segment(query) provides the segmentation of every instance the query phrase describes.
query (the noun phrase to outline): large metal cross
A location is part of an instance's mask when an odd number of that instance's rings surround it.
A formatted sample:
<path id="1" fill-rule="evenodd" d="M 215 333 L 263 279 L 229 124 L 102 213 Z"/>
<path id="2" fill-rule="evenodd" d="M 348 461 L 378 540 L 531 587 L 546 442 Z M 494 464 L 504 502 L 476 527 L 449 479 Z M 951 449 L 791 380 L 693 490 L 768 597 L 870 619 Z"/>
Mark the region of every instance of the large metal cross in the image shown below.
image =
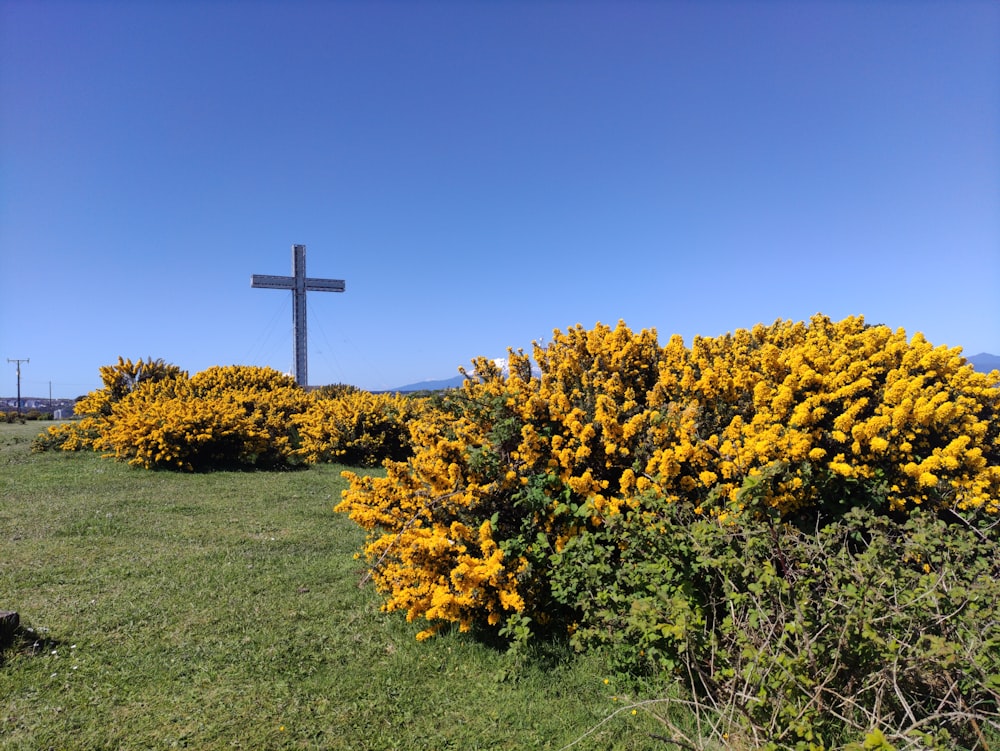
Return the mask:
<path id="1" fill-rule="evenodd" d="M 293 328 L 294 376 L 298 384 L 304 387 L 308 385 L 307 366 L 307 334 L 306 291 L 319 291 L 345 292 L 345 280 L 310 278 L 306 277 L 305 245 L 292 245 L 293 274 L 291 277 L 253 274 L 251 278 L 251 287 L 291 290 L 293 294 Z"/>

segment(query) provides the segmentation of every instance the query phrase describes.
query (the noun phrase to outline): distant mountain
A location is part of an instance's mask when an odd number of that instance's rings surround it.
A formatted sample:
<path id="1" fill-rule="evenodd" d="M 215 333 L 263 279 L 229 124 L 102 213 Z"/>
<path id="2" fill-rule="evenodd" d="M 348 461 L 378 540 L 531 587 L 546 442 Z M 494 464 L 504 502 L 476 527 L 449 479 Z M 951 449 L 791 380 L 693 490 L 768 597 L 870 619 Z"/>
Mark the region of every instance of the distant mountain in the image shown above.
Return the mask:
<path id="1" fill-rule="evenodd" d="M 1000 356 L 987 353 L 980 353 L 966 358 L 971 365 L 978 371 L 983 372 L 989 372 L 995 369 L 1000 370 Z"/>
<path id="2" fill-rule="evenodd" d="M 434 391 L 461 387 L 465 377 L 461 374 L 448 379 L 424 381 L 410 384 L 393 389 L 387 390 L 391 392 L 404 393 L 419 391 Z M 494 358 L 493 361 L 500 369 L 503 374 L 507 375 L 509 371 L 508 362 L 506 358 Z M 471 377 L 475 375 L 475 370 L 471 368 L 467 371 Z M 533 366 L 533 373 L 538 374 L 537 367 Z"/>
<path id="3" fill-rule="evenodd" d="M 461 375 L 457 375 L 449 379 L 424 381 L 416 383 L 409 384 L 388 390 L 389 392 L 406 393 L 421 391 L 436 391 L 460 387 L 465 378 Z"/>

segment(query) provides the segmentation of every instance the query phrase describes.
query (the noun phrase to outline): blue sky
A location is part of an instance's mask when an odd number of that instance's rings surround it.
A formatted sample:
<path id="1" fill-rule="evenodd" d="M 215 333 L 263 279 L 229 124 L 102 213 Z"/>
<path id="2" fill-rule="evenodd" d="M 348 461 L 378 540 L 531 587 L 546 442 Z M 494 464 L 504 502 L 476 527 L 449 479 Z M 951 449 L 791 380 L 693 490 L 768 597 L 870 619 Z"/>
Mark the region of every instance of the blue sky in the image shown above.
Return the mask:
<path id="1" fill-rule="evenodd" d="M 836 319 L 855 314 L 966 351 L 1000 353 L 1000 4 L 993 2 L 253 2 L 0 1 L 0 358 L 23 358 L 22 391 L 71 398 L 99 386 L 98 367 L 119 357 L 160 357 L 193 373 L 213 365 L 246 364 L 292 369 L 291 294 L 249 287 L 250 274 L 290 274 L 292 243 L 306 244 L 309 276 L 346 279 L 347 292 L 309 294 L 309 381 L 378 389 L 451 376 L 476 355 L 495 357 L 569 327 L 618 322 L 690 339 L 822 312 Z M 1 395 L 15 391 L 15 365 L 2 362 Z"/>

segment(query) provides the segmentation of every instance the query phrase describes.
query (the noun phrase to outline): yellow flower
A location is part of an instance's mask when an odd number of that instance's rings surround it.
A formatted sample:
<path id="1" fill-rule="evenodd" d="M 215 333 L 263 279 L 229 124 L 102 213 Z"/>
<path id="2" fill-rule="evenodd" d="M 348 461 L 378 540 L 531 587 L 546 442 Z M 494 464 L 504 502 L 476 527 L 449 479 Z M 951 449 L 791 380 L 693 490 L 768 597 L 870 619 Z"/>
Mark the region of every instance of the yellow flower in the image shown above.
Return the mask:
<path id="1" fill-rule="evenodd" d="M 869 444 L 872 450 L 879 454 L 883 452 L 889 447 L 889 442 L 883 438 L 876 436 L 871 439 Z"/>
<path id="2" fill-rule="evenodd" d="M 827 465 L 830 470 L 835 473 L 847 477 L 853 477 L 855 474 L 855 469 L 851 465 L 841 461 L 840 462 L 834 461 Z"/>

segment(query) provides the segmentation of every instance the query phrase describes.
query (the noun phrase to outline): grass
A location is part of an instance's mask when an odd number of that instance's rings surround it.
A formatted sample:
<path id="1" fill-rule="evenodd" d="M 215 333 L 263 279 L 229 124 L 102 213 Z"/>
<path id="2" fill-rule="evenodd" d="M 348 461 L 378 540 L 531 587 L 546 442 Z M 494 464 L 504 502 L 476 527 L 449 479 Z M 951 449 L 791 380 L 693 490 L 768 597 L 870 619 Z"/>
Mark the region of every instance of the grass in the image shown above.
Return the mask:
<path id="1" fill-rule="evenodd" d="M 19 611 L 22 627 L 13 644 L 0 653 L 0 745 L 6 749 L 380 749 L 663 749 L 669 746 L 650 736 L 663 730 L 641 707 L 635 716 L 615 698 L 616 684 L 597 657 L 574 658 L 558 650 L 524 663 L 457 631 L 420 644 L 413 638 L 421 626 L 381 612 L 375 591 L 357 585 L 363 572 L 355 557 L 364 533 L 332 509 L 344 484 L 335 465 L 281 473 L 222 472 L 194 475 L 136 470 L 92 454 L 30 453 L 30 441 L 45 424 L 0 425 L 0 609 Z"/>

